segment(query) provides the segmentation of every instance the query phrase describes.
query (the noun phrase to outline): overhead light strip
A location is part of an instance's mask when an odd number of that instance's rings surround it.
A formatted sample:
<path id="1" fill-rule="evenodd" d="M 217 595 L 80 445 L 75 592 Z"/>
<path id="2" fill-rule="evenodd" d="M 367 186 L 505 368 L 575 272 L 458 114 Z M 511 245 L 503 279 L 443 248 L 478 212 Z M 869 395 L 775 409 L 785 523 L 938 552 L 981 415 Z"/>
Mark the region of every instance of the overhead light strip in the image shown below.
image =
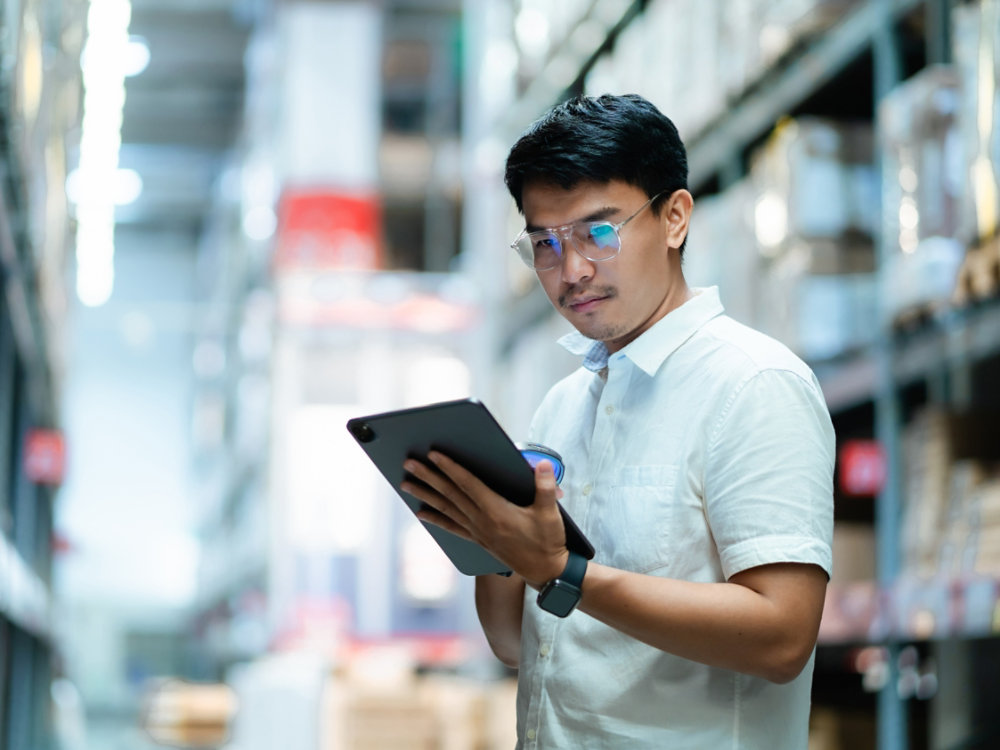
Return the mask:
<path id="1" fill-rule="evenodd" d="M 77 233 L 76 237 L 77 293 L 82 304 L 98 307 L 110 298 L 114 283 L 114 266 L 115 188 L 121 142 L 121 130 L 125 93 L 124 80 L 129 41 L 128 28 L 131 15 L 131 0 L 91 0 L 87 24 L 87 39 L 82 58 L 83 85 L 85 89 L 77 182 L 81 188 L 76 205 Z"/>

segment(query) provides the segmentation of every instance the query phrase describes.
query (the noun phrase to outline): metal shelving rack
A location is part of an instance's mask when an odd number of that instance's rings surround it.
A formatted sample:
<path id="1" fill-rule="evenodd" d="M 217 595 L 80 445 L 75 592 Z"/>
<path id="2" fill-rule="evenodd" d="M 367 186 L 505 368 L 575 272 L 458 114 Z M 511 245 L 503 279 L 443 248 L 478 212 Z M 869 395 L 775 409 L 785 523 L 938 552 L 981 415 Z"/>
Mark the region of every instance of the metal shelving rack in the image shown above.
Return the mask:
<path id="1" fill-rule="evenodd" d="M 54 489 L 31 481 L 23 470 L 25 436 L 30 428 L 54 428 L 58 419 L 57 397 L 51 346 L 53 321 L 46 319 L 40 292 L 40 264 L 29 229 L 30 192 L 25 179 L 25 155 L 27 147 L 14 105 L 19 69 L 19 31 L 25 3 L 13 0 L 0 3 L 0 51 L 4 52 L 0 72 L 0 290 L 0 750 L 51 747 L 55 741 L 50 688 L 58 666 L 59 652 L 53 626 L 53 606 L 50 586 Z"/>
<path id="2" fill-rule="evenodd" d="M 0 460 L 0 501 L 4 527 L 0 537 L 0 716 L 0 748 L 43 747 L 50 732 L 48 708 L 49 685 L 55 649 L 51 623 L 51 597 L 48 582 L 51 552 L 52 490 L 32 483 L 21 471 L 22 445 L 26 431 L 33 426 L 51 426 L 56 409 L 37 296 L 33 290 L 33 270 L 26 258 L 25 245 L 12 228 L 18 224 L 11 213 L 10 180 L 4 180 L 4 189 L 0 191 L 0 279 L 3 283 L 4 304 L 0 306 L 0 364 L 3 371 L 0 386 L 0 447 L 5 448 Z"/>
<path id="3" fill-rule="evenodd" d="M 834 415 L 870 404 L 874 417 L 873 432 L 886 453 L 888 478 L 874 504 L 877 578 L 870 587 L 873 614 L 850 637 L 855 644 L 882 644 L 888 653 L 889 675 L 877 697 L 877 742 L 880 750 L 900 750 L 910 746 L 908 705 L 897 689 L 898 656 L 907 643 L 928 639 L 928 635 L 909 628 L 893 610 L 911 606 L 936 607 L 951 614 L 940 620 L 932 637 L 979 638 L 993 635 L 1000 606 L 1000 581 L 986 579 L 965 581 L 941 580 L 916 593 L 900 581 L 901 462 L 902 390 L 916 383 L 925 382 L 932 400 L 939 398 L 941 375 L 959 391 L 968 390 L 968 370 L 979 362 L 1000 355 L 1000 304 L 994 302 L 972 309 L 951 311 L 920 330 L 901 337 L 887 322 L 871 346 L 814 366 Z M 904 60 L 896 29 L 902 18 L 923 12 L 925 65 L 950 62 L 950 0 L 874 0 L 857 4 L 842 19 L 778 63 L 688 143 L 690 185 L 695 192 L 727 187 L 745 174 L 745 155 L 770 132 L 781 117 L 800 108 L 813 94 L 832 82 L 862 56 L 871 55 L 873 110 L 877 115 L 879 103 L 904 79 Z M 502 350 L 511 347 L 519 331 L 551 314 L 543 295 L 532 293 L 511 303 L 499 338 Z M 609 49 L 623 26 L 641 15 L 643 3 L 634 3 L 586 63 L 572 86 L 561 92 L 557 100 L 582 91 L 582 81 L 602 50 Z M 876 247 L 880 259 L 888 249 Z M 954 703 L 955 695 L 949 695 L 944 703 Z M 968 658 L 961 647 L 956 656 Z M 525 114 L 527 104 L 516 111 Z"/>

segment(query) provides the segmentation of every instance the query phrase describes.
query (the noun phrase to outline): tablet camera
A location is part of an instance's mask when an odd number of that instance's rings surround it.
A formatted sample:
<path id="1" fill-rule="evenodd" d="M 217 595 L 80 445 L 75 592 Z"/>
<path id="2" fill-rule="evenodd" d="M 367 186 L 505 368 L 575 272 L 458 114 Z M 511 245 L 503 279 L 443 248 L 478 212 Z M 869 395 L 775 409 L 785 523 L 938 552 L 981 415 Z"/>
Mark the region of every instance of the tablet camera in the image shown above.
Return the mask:
<path id="1" fill-rule="evenodd" d="M 359 442 L 366 443 L 372 442 L 376 437 L 374 430 L 365 421 L 351 424 L 351 432 Z"/>

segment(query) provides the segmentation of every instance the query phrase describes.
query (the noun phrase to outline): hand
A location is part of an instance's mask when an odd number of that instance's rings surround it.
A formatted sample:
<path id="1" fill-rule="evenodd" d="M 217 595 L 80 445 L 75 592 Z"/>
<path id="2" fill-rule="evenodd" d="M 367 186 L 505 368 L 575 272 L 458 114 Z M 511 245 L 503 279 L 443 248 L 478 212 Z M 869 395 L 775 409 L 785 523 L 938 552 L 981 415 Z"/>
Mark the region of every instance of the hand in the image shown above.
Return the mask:
<path id="1" fill-rule="evenodd" d="M 551 462 L 542 460 L 535 469 L 535 499 L 531 506 L 518 506 L 494 492 L 466 469 L 442 454 L 432 450 L 427 456 L 433 467 L 412 459 L 404 463 L 404 469 L 424 485 L 406 481 L 400 488 L 422 502 L 425 507 L 416 515 L 420 520 L 430 523 L 481 546 L 523 578 L 528 584 L 537 588 L 561 573 L 568 559 L 565 531 L 557 503 L 559 494 Z"/>

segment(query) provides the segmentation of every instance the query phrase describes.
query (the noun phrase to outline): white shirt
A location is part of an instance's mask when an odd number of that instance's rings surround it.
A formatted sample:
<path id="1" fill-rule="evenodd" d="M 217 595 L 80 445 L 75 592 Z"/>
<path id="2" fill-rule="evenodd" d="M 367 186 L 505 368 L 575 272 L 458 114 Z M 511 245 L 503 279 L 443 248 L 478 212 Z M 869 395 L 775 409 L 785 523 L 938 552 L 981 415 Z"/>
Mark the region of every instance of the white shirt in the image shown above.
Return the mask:
<path id="1" fill-rule="evenodd" d="M 560 342 L 575 353 L 588 356 L 584 367 L 553 386 L 533 419 L 532 440 L 553 447 L 566 461 L 563 504 L 596 548 L 595 561 L 620 569 L 690 581 L 721 582 L 743 569 L 778 562 L 814 563 L 831 573 L 833 430 L 820 388 L 810 369 L 783 345 L 726 317 L 715 287 L 702 290 L 609 359 L 605 346 L 574 332 Z M 519 748 L 665 748 L 799 750 L 806 748 L 813 658 L 797 678 L 785 685 L 676 657 L 641 643 L 578 611 L 563 620 L 539 609 L 530 587 L 525 598 L 517 704 Z"/>

